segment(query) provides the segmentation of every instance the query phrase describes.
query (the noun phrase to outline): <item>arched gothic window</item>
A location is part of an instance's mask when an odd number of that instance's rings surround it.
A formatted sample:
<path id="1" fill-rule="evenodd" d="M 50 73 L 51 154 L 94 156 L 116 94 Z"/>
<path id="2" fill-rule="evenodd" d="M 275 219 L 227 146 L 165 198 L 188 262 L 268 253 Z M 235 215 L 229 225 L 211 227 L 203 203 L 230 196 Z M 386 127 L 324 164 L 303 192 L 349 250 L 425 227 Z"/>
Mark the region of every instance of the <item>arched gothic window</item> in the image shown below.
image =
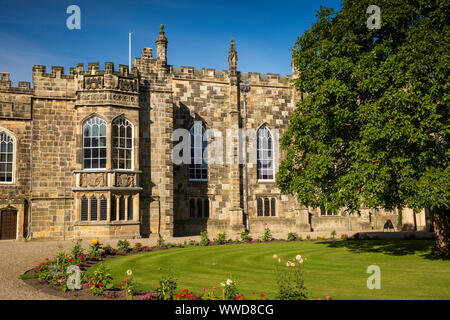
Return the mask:
<path id="1" fill-rule="evenodd" d="M 9 183 L 13 182 L 13 173 L 14 151 L 14 138 L 2 131 L 0 134 L 0 183 Z"/>
<path id="2" fill-rule="evenodd" d="M 266 126 L 262 126 L 258 131 L 257 136 L 257 174 L 258 180 L 265 180 L 274 181 L 274 166 L 273 143 L 273 137 L 271 132 Z"/>
<path id="3" fill-rule="evenodd" d="M 189 168 L 189 180 L 194 181 L 208 181 L 208 171 L 207 156 L 206 151 L 207 145 L 206 132 L 204 128 L 201 124 L 201 122 L 196 122 L 190 131 L 190 140 L 191 160 Z"/>
<path id="4" fill-rule="evenodd" d="M 133 126 L 130 121 L 129 121 L 123 117 L 119 117 L 113 121 L 112 126 L 112 160 L 114 169 L 133 169 L 132 161 L 133 163 Z"/>
<path id="5" fill-rule="evenodd" d="M 107 129 L 106 121 L 98 117 L 92 117 L 84 123 L 83 128 L 83 169 L 106 169 L 106 156 L 107 152 L 106 139 L 106 127 Z"/>

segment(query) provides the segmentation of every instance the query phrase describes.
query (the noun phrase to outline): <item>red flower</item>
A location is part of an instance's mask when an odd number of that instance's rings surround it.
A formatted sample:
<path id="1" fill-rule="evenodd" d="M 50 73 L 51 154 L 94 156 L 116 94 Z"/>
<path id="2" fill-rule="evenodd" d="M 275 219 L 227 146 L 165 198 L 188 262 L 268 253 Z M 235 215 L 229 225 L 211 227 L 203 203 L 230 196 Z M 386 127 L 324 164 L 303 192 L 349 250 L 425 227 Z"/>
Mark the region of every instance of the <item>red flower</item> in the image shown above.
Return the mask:
<path id="1" fill-rule="evenodd" d="M 252 292 L 252 295 L 255 295 L 255 292 Z"/>
<path id="2" fill-rule="evenodd" d="M 125 280 L 121 283 L 126 283 L 126 280 Z"/>
<path id="3" fill-rule="evenodd" d="M 176 298 L 180 297 L 179 296 L 179 294 L 176 294 Z"/>
<path id="4" fill-rule="evenodd" d="M 190 290 L 187 289 L 183 289 L 183 292 L 186 293 Z"/>
<path id="5" fill-rule="evenodd" d="M 192 296 L 190 294 L 186 294 L 186 298 L 190 298 Z"/>
<path id="6" fill-rule="evenodd" d="M 98 284 L 101 288 L 102 284 L 100 281 Z"/>
<path id="7" fill-rule="evenodd" d="M 264 297 L 264 294 L 262 293 L 261 292 L 260 297 Z"/>
<path id="8" fill-rule="evenodd" d="M 50 259 L 47 258 L 44 260 L 48 261 Z"/>

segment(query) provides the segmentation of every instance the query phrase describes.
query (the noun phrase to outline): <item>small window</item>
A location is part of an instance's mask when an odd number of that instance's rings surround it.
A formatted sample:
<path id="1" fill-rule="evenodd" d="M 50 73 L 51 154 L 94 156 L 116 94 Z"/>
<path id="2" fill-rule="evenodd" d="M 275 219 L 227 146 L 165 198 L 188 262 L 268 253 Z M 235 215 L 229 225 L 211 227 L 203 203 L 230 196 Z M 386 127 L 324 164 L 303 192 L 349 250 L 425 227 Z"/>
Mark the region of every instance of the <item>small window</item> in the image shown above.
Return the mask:
<path id="1" fill-rule="evenodd" d="M 104 221 L 107 220 L 107 200 L 103 195 L 100 200 L 100 220 Z"/>
<path id="2" fill-rule="evenodd" d="M 125 200 L 124 196 L 121 196 L 119 200 L 119 220 L 125 220 Z"/>
<path id="3" fill-rule="evenodd" d="M 134 197 L 130 196 L 128 198 L 128 208 L 127 219 L 129 220 L 133 220 L 133 198 Z"/>
<path id="4" fill-rule="evenodd" d="M 189 212 L 190 212 L 189 216 L 192 218 L 196 217 L 195 216 L 195 201 L 194 199 L 190 199 L 189 202 Z"/>
<path id="5" fill-rule="evenodd" d="M 264 216 L 270 216 L 270 205 L 269 200 L 268 198 L 264 198 Z"/>
<path id="6" fill-rule="evenodd" d="M 209 217 L 209 199 L 204 199 L 204 217 Z"/>
<path id="7" fill-rule="evenodd" d="M 97 198 L 94 196 L 92 196 L 90 200 L 91 208 L 91 221 L 96 221 L 97 219 L 97 208 L 98 210 Z"/>
<path id="8" fill-rule="evenodd" d="M 116 221 L 117 217 L 117 201 L 115 196 L 113 195 L 111 198 L 111 210 L 110 214 L 111 218 L 111 221 Z"/>
<path id="9" fill-rule="evenodd" d="M 257 198 L 257 216 L 263 216 L 263 207 L 262 200 L 261 198 Z"/>
<path id="10" fill-rule="evenodd" d="M 274 217 L 276 216 L 276 198 L 268 197 L 258 197 L 256 198 L 257 204 L 257 216 L 260 217 L 264 216 L 267 217 L 271 216 Z"/>
<path id="11" fill-rule="evenodd" d="M 203 203 L 202 199 L 198 198 L 200 199 L 197 199 L 197 217 L 201 218 L 202 216 L 203 207 L 202 203 Z"/>
<path id="12" fill-rule="evenodd" d="M 81 199 L 81 221 L 88 221 L 88 200 L 86 196 L 83 196 Z"/>
<path id="13" fill-rule="evenodd" d="M 276 200 L 277 199 L 273 198 L 271 200 L 271 216 L 276 216 Z"/>

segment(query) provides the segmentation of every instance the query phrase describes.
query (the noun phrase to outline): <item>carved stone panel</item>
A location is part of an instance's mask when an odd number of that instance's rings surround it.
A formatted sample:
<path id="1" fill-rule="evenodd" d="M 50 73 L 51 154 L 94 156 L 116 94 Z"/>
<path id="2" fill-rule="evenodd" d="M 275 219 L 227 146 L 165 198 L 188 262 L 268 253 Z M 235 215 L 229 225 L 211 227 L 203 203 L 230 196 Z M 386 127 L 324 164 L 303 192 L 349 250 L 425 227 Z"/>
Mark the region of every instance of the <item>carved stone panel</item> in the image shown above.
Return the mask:
<path id="1" fill-rule="evenodd" d="M 117 173 L 116 176 L 116 187 L 135 187 L 136 185 L 135 180 L 135 176 L 134 174 L 122 173 Z"/>
<path id="2" fill-rule="evenodd" d="M 89 188 L 87 187 L 92 188 L 105 187 L 106 185 L 106 174 L 104 173 L 82 173 L 81 176 L 80 183 L 80 187 Z"/>

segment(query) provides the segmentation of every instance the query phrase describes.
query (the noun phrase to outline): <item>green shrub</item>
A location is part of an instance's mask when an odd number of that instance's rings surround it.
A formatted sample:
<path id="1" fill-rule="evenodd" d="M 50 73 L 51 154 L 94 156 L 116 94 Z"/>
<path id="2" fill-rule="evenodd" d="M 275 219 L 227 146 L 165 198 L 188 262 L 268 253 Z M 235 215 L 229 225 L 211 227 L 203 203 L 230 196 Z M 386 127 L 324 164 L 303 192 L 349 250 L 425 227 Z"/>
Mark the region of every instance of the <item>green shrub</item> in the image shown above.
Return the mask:
<path id="1" fill-rule="evenodd" d="M 299 254 L 293 261 L 298 260 L 295 262 L 287 261 L 285 265 L 282 264 L 281 261 L 275 262 L 275 272 L 278 286 L 278 290 L 277 299 L 282 300 L 301 300 L 306 299 L 302 268 L 303 259 Z"/>
<path id="2" fill-rule="evenodd" d="M 210 239 L 208 238 L 208 234 L 206 230 L 200 233 L 201 238 L 200 245 L 203 246 L 208 246 L 210 242 Z"/>
<path id="3" fill-rule="evenodd" d="M 178 279 L 174 278 L 172 275 L 168 275 L 161 278 L 159 282 L 159 286 L 156 291 L 159 299 L 162 300 L 172 300 L 178 286 Z"/>
<path id="4" fill-rule="evenodd" d="M 164 237 L 160 234 L 158 234 L 157 247 L 164 247 L 165 245 L 165 241 Z"/>
<path id="5" fill-rule="evenodd" d="M 127 253 L 129 249 L 130 245 L 128 241 L 126 240 L 119 240 L 117 243 L 118 251 L 120 252 Z"/>
<path id="6" fill-rule="evenodd" d="M 92 294 L 97 295 L 101 295 L 104 291 L 105 289 L 109 289 L 113 287 L 112 278 L 109 268 L 105 267 L 102 263 L 100 263 L 97 268 L 93 271 L 91 280 L 91 285 L 89 289 Z"/>
<path id="7" fill-rule="evenodd" d="M 297 240 L 297 234 L 293 232 L 289 232 L 287 237 L 288 241 L 293 241 Z"/>
<path id="8" fill-rule="evenodd" d="M 250 235 L 249 236 L 249 232 L 250 231 L 247 230 L 243 231 L 240 235 L 240 239 L 243 241 L 250 242 L 252 239 Z"/>
<path id="9" fill-rule="evenodd" d="M 103 248 L 103 250 L 104 254 L 111 255 L 115 254 L 114 253 L 114 250 L 111 245 L 105 245 Z"/>

